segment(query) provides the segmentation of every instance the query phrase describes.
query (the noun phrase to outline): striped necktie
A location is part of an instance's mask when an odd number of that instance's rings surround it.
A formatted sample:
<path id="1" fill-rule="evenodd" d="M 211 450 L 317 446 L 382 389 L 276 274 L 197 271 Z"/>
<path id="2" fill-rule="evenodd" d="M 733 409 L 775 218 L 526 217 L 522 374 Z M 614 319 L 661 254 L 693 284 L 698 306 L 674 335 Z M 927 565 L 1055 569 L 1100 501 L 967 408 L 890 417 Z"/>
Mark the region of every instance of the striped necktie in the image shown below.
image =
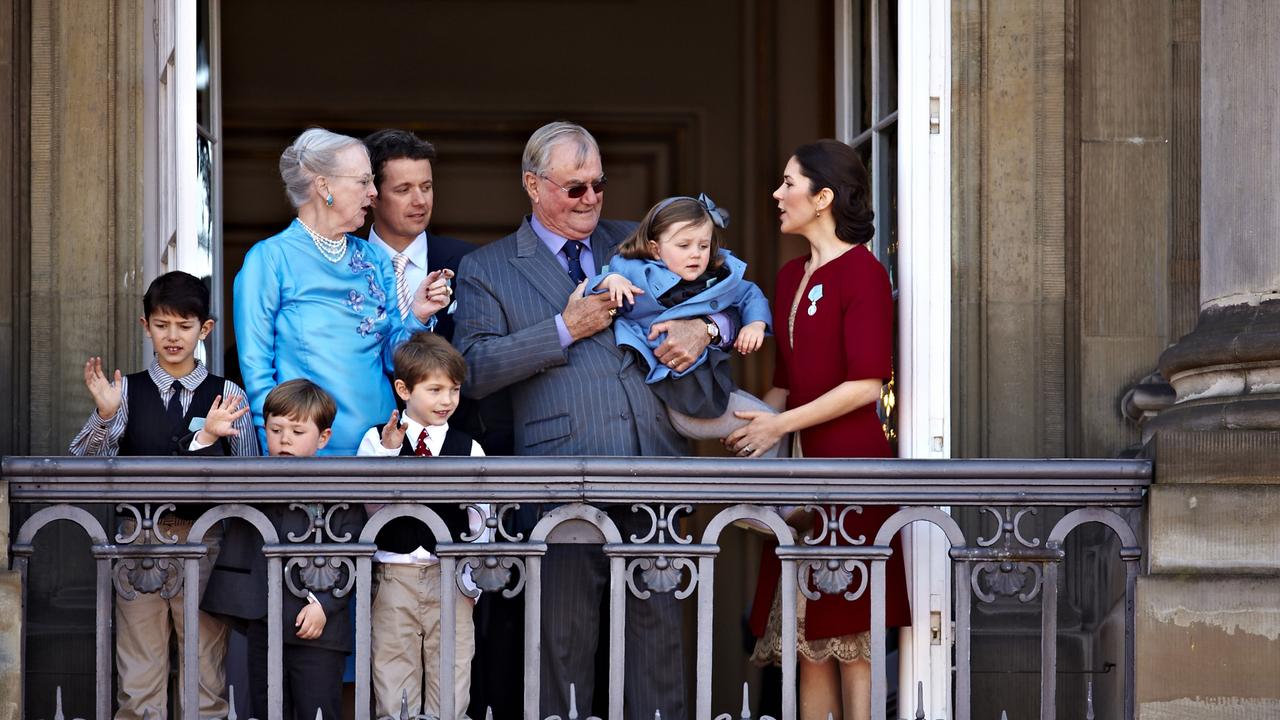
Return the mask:
<path id="1" fill-rule="evenodd" d="M 395 273 L 395 278 L 398 306 L 401 318 L 407 317 L 412 301 L 412 296 L 409 290 L 404 271 L 409 258 L 403 253 L 397 253 L 393 258 L 393 265 Z"/>

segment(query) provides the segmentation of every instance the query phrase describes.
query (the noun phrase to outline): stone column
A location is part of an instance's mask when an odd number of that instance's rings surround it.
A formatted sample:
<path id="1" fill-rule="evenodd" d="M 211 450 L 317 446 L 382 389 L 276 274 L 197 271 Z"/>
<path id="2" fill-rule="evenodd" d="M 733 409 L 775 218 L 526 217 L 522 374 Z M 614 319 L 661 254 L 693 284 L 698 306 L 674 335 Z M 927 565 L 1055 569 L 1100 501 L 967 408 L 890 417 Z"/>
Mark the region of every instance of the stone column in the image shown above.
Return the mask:
<path id="1" fill-rule="evenodd" d="M 1200 314 L 1196 328 L 1160 357 L 1160 370 L 1177 391 L 1177 404 L 1163 414 L 1155 427 L 1187 430 L 1280 430 L 1280 4 L 1267 0 L 1204 0 L 1202 7 L 1202 36 Z"/>
<path id="2" fill-rule="evenodd" d="M 1158 365 L 1176 392 L 1176 402 L 1148 424 L 1154 448 L 1155 482 L 1149 494 L 1148 575 L 1139 579 L 1137 605 L 1137 699 L 1140 718 L 1280 718 L 1280 480 L 1280 4 L 1271 0 L 1203 0 L 1201 8 L 1201 161 L 1200 312 L 1196 328 L 1163 354 Z"/>

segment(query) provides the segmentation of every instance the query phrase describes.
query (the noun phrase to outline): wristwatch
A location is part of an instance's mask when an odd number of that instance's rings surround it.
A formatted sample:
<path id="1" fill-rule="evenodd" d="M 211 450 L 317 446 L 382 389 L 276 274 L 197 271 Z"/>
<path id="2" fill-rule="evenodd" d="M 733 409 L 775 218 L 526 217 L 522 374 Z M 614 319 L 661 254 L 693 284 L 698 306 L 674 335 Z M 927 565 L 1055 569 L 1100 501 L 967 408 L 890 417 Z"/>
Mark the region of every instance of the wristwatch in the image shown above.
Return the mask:
<path id="1" fill-rule="evenodd" d="M 704 315 L 700 318 L 706 323 L 707 329 L 707 333 L 712 343 L 719 341 L 720 337 L 720 330 L 718 324 L 709 316 Z"/>

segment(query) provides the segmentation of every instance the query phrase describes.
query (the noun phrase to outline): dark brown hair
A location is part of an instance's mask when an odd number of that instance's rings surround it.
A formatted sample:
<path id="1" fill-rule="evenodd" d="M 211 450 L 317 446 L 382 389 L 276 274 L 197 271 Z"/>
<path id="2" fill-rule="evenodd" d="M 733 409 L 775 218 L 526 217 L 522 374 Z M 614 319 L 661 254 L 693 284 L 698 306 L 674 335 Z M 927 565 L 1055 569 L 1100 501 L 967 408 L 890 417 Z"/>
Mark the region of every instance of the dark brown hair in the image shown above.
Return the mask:
<path id="1" fill-rule="evenodd" d="M 654 253 L 647 243 L 651 242 L 658 243 L 662 234 L 678 223 L 691 222 L 697 227 L 702 223 L 710 223 L 712 228 L 708 269 L 718 269 L 722 263 L 720 252 L 722 244 L 719 227 L 714 224 L 708 212 L 699 201 L 691 197 L 678 197 L 665 204 L 659 203 L 652 208 L 641 221 L 634 232 L 618 247 L 617 254 L 630 259 L 654 259 Z"/>
<path id="2" fill-rule="evenodd" d="M 154 279 L 143 296 L 144 317 L 150 320 L 153 313 L 166 311 L 184 318 L 196 318 L 202 323 L 210 318 L 210 291 L 205 282 L 183 271 L 170 271 Z"/>
<path id="3" fill-rule="evenodd" d="M 442 337 L 431 332 L 422 331 L 416 333 L 408 340 L 396 348 L 393 355 L 394 378 L 403 381 L 406 387 L 411 390 L 418 383 L 426 380 L 429 375 L 435 372 L 442 372 L 451 380 L 460 385 L 464 382 L 466 375 L 466 363 L 461 354 Z"/>
<path id="4" fill-rule="evenodd" d="M 859 244 L 870 241 L 874 235 L 874 212 L 871 206 L 868 173 L 858 153 L 842 142 L 832 139 L 824 139 L 798 147 L 794 155 L 804 175 L 810 182 L 810 195 L 816 195 L 824 188 L 830 188 L 834 196 L 830 210 L 835 221 L 837 237 L 847 243 Z"/>
<path id="5" fill-rule="evenodd" d="M 434 162 L 437 158 L 436 148 L 429 142 L 421 139 L 412 133 L 404 130 L 392 129 L 384 129 L 375 132 L 363 140 L 369 153 L 375 181 L 375 187 L 381 192 L 386 162 L 399 159 L 426 160 Z"/>
<path id="6" fill-rule="evenodd" d="M 285 417 L 300 422 L 313 421 L 321 432 L 331 428 L 337 412 L 336 404 L 332 397 L 320 386 L 309 380 L 300 378 L 281 383 L 269 392 L 264 402 L 263 414 L 265 419 L 272 416 Z"/>

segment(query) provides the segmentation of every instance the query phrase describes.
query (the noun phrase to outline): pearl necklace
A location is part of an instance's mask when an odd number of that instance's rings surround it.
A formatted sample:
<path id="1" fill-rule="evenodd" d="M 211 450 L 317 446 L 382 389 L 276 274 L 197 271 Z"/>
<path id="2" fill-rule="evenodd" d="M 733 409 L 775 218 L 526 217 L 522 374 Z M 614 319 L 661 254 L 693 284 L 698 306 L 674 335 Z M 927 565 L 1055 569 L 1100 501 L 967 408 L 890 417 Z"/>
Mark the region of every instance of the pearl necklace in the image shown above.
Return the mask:
<path id="1" fill-rule="evenodd" d="M 309 235 L 316 247 L 325 259 L 332 263 L 337 263 L 344 257 L 347 247 L 347 238 L 345 232 L 338 241 L 328 238 L 318 233 L 298 218 L 299 223 Z"/>

